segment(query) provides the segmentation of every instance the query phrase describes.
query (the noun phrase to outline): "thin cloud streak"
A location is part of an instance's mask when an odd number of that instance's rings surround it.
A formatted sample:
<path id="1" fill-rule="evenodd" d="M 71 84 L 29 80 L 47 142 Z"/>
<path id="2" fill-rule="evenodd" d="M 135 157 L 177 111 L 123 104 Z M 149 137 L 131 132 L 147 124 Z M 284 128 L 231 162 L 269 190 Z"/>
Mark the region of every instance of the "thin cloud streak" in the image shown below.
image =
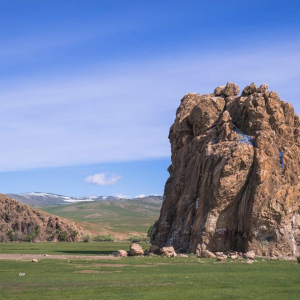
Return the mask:
<path id="1" fill-rule="evenodd" d="M 297 100 L 300 96 L 300 92 L 294 89 L 294 84 L 298 81 L 300 68 L 300 56 L 297 45 L 290 44 L 287 51 L 283 52 L 281 47 L 274 45 L 267 49 L 252 49 L 242 52 L 237 49 L 229 53 L 202 54 L 187 52 L 179 58 L 175 56 L 146 62 L 136 61 L 110 66 L 105 70 L 113 69 L 108 76 L 106 72 L 95 71 L 92 75 L 88 70 L 79 76 L 67 74 L 55 79 L 41 75 L 31 79 L 17 78 L 15 82 L 1 84 L 0 109 L 2 116 L 0 122 L 0 136 L 7 146 L 1 148 L 0 171 L 28 169 L 32 168 L 65 166 L 95 163 L 170 157 L 170 147 L 167 137 L 169 128 L 174 119 L 176 110 L 182 96 L 189 92 L 210 93 L 218 85 L 231 81 L 237 82 L 242 88 L 254 81 L 256 84 L 269 83 L 270 89 L 276 90 L 282 98 L 294 105 L 296 112 L 300 110 Z"/>

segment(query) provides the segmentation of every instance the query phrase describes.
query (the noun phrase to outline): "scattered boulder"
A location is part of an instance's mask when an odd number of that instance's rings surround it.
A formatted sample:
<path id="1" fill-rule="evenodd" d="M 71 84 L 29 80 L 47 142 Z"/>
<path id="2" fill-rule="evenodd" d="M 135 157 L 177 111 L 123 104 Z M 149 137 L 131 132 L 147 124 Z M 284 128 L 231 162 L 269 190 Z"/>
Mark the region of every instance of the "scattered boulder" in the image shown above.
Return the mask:
<path id="1" fill-rule="evenodd" d="M 299 253 L 300 235 L 300 214 L 299 210 L 300 200 L 300 122 L 291 104 L 281 100 L 277 92 L 269 91 L 266 83 L 257 88 L 254 83 L 245 88 L 242 95 L 238 96 L 239 88 L 236 84 L 228 82 L 225 87 L 217 87 L 214 94 L 188 94 L 184 96 L 176 113 L 176 119 L 170 129 L 169 136 L 172 154 L 172 164 L 168 169 L 170 176 L 165 185 L 164 198 L 159 219 L 154 225 L 150 242 L 161 248 L 168 245 L 187 253 L 197 253 L 197 257 L 202 257 L 202 251 L 219 252 L 235 251 L 245 254 L 250 248 L 258 256 L 269 256 L 272 252 L 279 256 L 288 256 L 295 257 Z"/>
<path id="2" fill-rule="evenodd" d="M 160 249 L 160 254 L 161 252 L 162 256 L 169 257 L 176 257 L 177 255 L 177 254 L 172 246 L 167 246 L 169 247 L 164 247 Z"/>
<path id="3" fill-rule="evenodd" d="M 25 276 L 25 273 L 19 273 L 19 276 Z"/>
<path id="4" fill-rule="evenodd" d="M 139 244 L 135 243 L 132 243 L 130 247 L 130 248 L 129 252 L 131 256 L 136 256 L 143 255 L 144 253 L 144 252 L 142 248 Z"/>
<path id="5" fill-rule="evenodd" d="M 248 251 L 250 252 L 243 253 L 242 257 L 245 259 L 254 259 L 255 255 L 256 254 L 252 251 Z"/>
<path id="6" fill-rule="evenodd" d="M 178 254 L 177 257 L 184 258 L 188 258 L 188 255 L 184 254 Z"/>
<path id="7" fill-rule="evenodd" d="M 206 258 L 215 258 L 216 256 L 214 253 L 208 250 L 204 250 L 202 251 L 201 252 L 201 256 L 199 257 Z"/>
<path id="8" fill-rule="evenodd" d="M 217 261 L 224 262 L 227 258 L 228 257 L 218 256 L 217 257 Z"/>
<path id="9" fill-rule="evenodd" d="M 254 262 L 254 260 L 248 259 L 247 258 L 246 263 L 251 264 L 255 263 Z"/>
<path id="10" fill-rule="evenodd" d="M 39 261 L 36 259 L 32 259 L 32 262 L 37 263 Z"/>
<path id="11" fill-rule="evenodd" d="M 149 252 L 151 252 L 155 254 L 160 254 L 160 248 L 154 245 L 151 245 L 149 249 Z"/>
<path id="12" fill-rule="evenodd" d="M 229 256 L 231 257 L 229 258 L 233 259 L 237 259 L 238 257 L 238 255 L 234 254 Z"/>
<path id="13" fill-rule="evenodd" d="M 112 253 L 113 256 L 116 257 L 127 257 L 128 255 L 127 251 L 123 250 L 119 250 L 117 251 Z"/>
<path id="14" fill-rule="evenodd" d="M 250 251 L 249 251 L 243 254 L 243 258 L 247 259 L 251 259 L 254 260 L 256 256 L 254 251 L 252 250 Z"/>

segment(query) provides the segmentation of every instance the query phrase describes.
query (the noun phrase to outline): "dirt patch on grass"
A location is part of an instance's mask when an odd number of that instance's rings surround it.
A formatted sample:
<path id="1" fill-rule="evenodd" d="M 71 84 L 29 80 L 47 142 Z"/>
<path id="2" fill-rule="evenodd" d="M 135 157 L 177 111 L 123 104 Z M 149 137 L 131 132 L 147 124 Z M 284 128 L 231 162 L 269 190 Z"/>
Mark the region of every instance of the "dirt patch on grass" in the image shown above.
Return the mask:
<path id="1" fill-rule="evenodd" d="M 104 267 L 117 267 L 115 268 L 121 267 L 119 268 L 126 267 L 154 267 L 158 264 L 144 265 L 138 265 L 122 264 L 93 264 L 90 266 L 99 268 Z"/>
<path id="2" fill-rule="evenodd" d="M 77 208 L 73 206 L 69 207 L 66 207 L 62 209 L 61 210 L 61 211 L 66 212 L 73 212 L 78 211 L 78 208 Z"/>
<path id="3" fill-rule="evenodd" d="M 89 219 L 90 218 L 97 218 L 102 216 L 102 214 L 96 213 L 94 214 L 88 215 L 83 218 L 85 218 Z"/>
<path id="4" fill-rule="evenodd" d="M 74 271 L 74 273 L 81 274 L 90 274 L 105 273 L 115 273 L 112 271 L 105 271 L 89 270 L 84 270 L 80 271 Z M 118 272 L 120 272 L 119 270 Z"/>
<path id="5" fill-rule="evenodd" d="M 115 268 L 123 267 L 127 267 L 132 265 L 129 264 L 93 264 L 90 266 L 98 268 L 105 267 L 117 267 Z"/>
<path id="6" fill-rule="evenodd" d="M 44 259 L 61 259 L 74 260 L 78 259 L 91 260 L 99 260 L 103 259 L 114 260 L 119 260 L 120 258 L 112 256 L 97 256 L 77 255 L 56 255 L 36 254 L 0 254 L 0 260 L 15 260 L 26 261 L 30 261 L 35 258 L 35 259 L 39 260 Z"/>

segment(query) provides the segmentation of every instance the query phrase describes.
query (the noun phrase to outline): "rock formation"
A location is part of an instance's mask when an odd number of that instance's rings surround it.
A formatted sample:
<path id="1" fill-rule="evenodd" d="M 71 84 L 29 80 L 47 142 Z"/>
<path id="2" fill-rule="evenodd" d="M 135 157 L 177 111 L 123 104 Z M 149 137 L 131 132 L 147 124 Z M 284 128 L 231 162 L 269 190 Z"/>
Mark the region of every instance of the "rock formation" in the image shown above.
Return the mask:
<path id="1" fill-rule="evenodd" d="M 23 204 L 0 193 L 0 242 L 8 240 L 16 241 L 18 240 L 31 241 L 35 240 L 40 241 L 76 241 L 80 239 L 85 232 L 83 228 L 65 219 L 43 212 L 39 210 Z"/>
<path id="2" fill-rule="evenodd" d="M 159 247 L 172 245 L 176 250 L 195 253 L 197 248 L 201 251 L 234 251 L 245 252 L 253 250 L 257 255 L 298 255 L 300 240 L 300 160 L 300 122 L 291 104 L 281 100 L 276 92 L 268 92 L 268 86 L 264 84 L 257 88 L 254 83 L 246 87 L 238 97 L 239 87 L 233 83 L 227 83 L 227 85 L 218 87 L 211 95 L 187 94 L 181 101 L 174 124 L 170 128 L 169 138 L 171 143 L 172 164 L 168 169 L 170 176 L 165 185 L 164 199 L 159 219 L 153 227 L 151 243 Z"/>

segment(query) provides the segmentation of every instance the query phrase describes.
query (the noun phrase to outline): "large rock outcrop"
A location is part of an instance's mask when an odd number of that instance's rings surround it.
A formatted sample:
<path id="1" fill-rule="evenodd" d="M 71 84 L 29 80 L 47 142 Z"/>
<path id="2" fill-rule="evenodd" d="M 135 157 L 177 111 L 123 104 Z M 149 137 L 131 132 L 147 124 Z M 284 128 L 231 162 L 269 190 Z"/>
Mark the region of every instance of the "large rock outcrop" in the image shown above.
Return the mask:
<path id="1" fill-rule="evenodd" d="M 63 218 L 52 215 L 26 205 L 19 202 L 3 194 L 0 194 L 0 243 L 7 240 L 18 241 L 35 241 L 77 241 L 86 233 L 84 229 L 76 224 Z"/>
<path id="2" fill-rule="evenodd" d="M 257 88 L 254 83 L 246 87 L 240 97 L 238 85 L 228 82 L 227 85 L 218 87 L 211 95 L 187 94 L 181 101 L 174 124 L 170 128 L 169 138 L 171 143 L 172 157 L 172 164 L 168 169 L 170 176 L 166 183 L 163 203 L 159 219 L 154 226 L 151 239 L 152 243 L 160 247 L 171 245 L 177 250 L 195 253 L 197 248 L 214 252 L 234 250 L 242 252 L 254 250 L 257 255 L 289 255 L 294 256 L 298 254 L 300 241 L 300 161 L 300 122 L 291 104 L 281 100 L 276 92 L 268 92 L 268 86 L 264 84 Z"/>

